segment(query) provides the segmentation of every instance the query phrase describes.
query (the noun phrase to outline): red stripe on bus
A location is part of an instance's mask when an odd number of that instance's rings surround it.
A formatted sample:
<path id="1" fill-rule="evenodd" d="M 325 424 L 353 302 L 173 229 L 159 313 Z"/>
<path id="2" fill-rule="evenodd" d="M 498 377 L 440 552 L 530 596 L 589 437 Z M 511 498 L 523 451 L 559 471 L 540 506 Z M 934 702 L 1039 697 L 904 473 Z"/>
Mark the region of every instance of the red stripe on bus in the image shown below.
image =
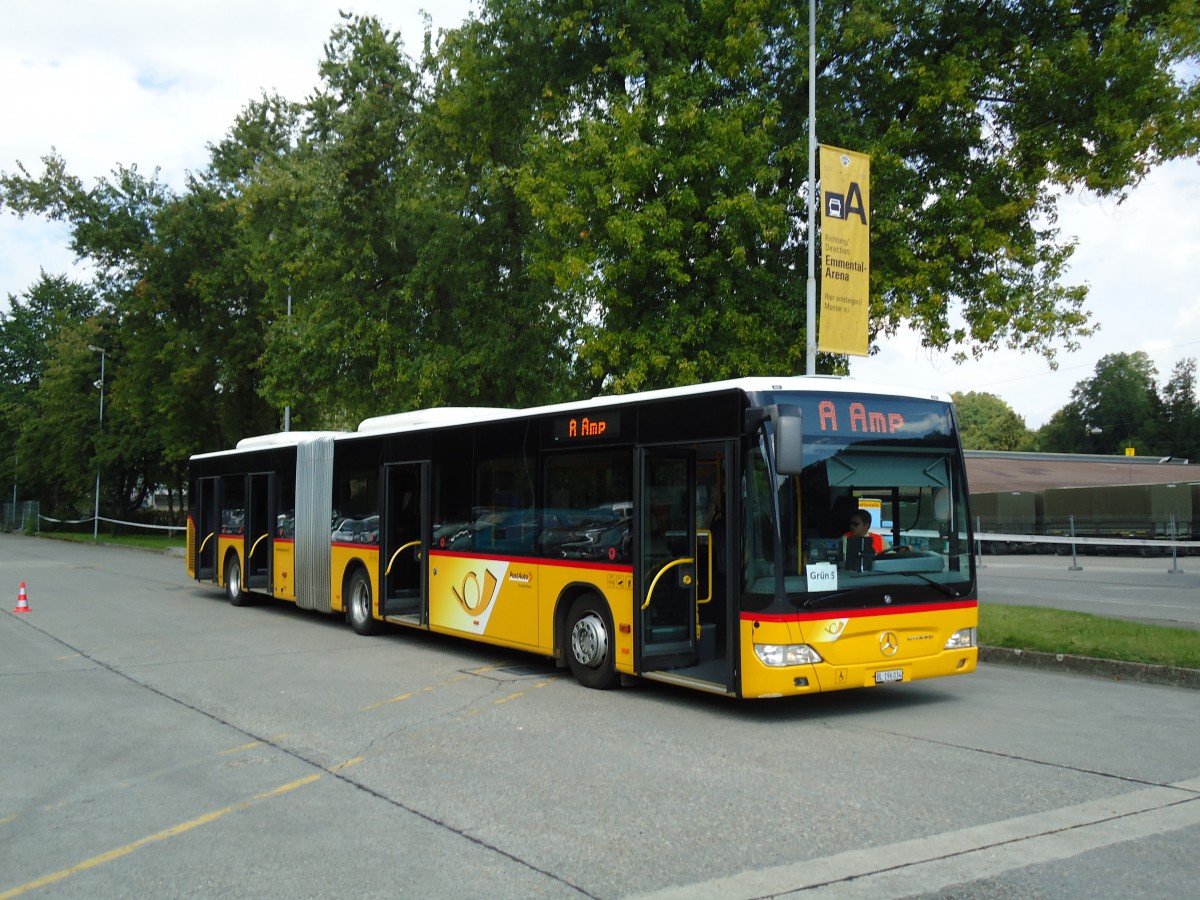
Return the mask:
<path id="1" fill-rule="evenodd" d="M 954 610 L 961 610 L 977 608 L 978 602 L 974 599 L 952 602 L 880 607 L 876 608 L 844 610 L 832 609 L 811 612 L 782 614 L 743 612 L 739 614 L 742 621 L 751 621 L 786 622 L 823 620 L 833 618 L 855 618 Z"/>
<path id="2" fill-rule="evenodd" d="M 562 567 L 611 572 L 622 572 L 631 573 L 633 569 L 632 565 L 625 565 L 575 560 L 520 556 L 503 556 L 460 552 L 439 549 L 430 551 L 430 556 L 440 556 L 454 558 L 514 563 L 521 565 L 533 565 Z"/>

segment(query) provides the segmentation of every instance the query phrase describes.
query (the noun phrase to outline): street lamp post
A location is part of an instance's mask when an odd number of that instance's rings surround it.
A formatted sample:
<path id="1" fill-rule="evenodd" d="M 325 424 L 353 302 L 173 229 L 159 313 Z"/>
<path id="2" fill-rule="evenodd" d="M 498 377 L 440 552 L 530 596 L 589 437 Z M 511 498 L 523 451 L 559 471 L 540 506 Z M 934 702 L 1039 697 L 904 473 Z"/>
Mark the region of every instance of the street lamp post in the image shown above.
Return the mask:
<path id="1" fill-rule="evenodd" d="M 290 432 L 290 402 L 285 407 L 283 417 L 283 432 Z M 292 313 L 292 300 L 290 288 L 290 281 L 289 279 L 287 293 L 287 320 L 289 327 L 290 334 L 290 321 Z"/>
<path id="2" fill-rule="evenodd" d="M 101 354 L 100 380 L 96 383 L 99 388 L 99 426 L 101 435 L 103 430 L 105 361 L 106 349 L 90 344 L 87 349 Z M 94 528 L 93 537 L 94 541 L 98 540 L 99 502 L 100 492 L 100 472 L 99 459 L 97 459 L 96 479 L 95 484 Z"/>

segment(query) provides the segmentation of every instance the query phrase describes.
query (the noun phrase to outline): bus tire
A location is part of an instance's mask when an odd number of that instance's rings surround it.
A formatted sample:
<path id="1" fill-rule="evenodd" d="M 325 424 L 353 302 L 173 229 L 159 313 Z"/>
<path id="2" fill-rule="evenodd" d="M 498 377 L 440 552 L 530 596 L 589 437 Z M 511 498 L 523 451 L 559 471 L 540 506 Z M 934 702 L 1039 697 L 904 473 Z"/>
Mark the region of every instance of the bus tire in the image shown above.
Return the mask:
<path id="1" fill-rule="evenodd" d="M 601 690 L 612 688 L 620 681 L 614 665 L 615 649 L 611 616 L 605 602 L 594 595 L 584 595 L 575 600 L 568 614 L 566 636 L 566 654 L 571 671 L 580 684 L 586 687 Z"/>
<path id="2" fill-rule="evenodd" d="M 226 559 L 224 576 L 226 595 L 231 604 L 238 607 L 249 605 L 250 601 L 250 594 L 246 591 L 242 576 L 242 572 L 239 557 L 232 552 Z"/>
<path id="3" fill-rule="evenodd" d="M 346 618 L 353 630 L 360 635 L 372 635 L 378 633 L 380 624 L 373 616 L 373 598 L 370 580 L 366 572 L 360 568 L 353 573 L 349 581 L 346 593 Z"/>

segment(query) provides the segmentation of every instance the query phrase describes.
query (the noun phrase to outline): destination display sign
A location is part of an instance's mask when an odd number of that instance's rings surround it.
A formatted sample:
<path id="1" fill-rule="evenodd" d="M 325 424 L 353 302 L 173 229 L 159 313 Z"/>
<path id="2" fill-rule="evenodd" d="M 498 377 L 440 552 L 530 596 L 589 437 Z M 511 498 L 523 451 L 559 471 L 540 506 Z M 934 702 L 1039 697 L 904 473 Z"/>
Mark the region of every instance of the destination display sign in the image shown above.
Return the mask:
<path id="1" fill-rule="evenodd" d="M 555 441 L 586 443 L 615 439 L 621 436 L 621 418 L 619 412 L 611 411 L 598 414 L 584 414 L 554 418 L 552 425 L 552 434 Z"/>
<path id="2" fill-rule="evenodd" d="M 823 397 L 804 396 L 800 402 L 804 421 L 803 430 L 806 435 L 851 436 L 907 437 L 916 438 L 935 435 L 949 435 L 954 431 L 950 405 L 942 401 L 878 396 L 832 396 Z"/>

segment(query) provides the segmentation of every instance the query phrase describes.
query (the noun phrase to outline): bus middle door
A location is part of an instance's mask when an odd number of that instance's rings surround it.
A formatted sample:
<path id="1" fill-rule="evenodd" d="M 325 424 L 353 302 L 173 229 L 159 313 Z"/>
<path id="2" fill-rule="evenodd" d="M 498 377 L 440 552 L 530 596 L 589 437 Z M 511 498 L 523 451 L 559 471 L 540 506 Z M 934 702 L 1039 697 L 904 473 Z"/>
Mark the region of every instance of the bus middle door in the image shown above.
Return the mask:
<path id="1" fill-rule="evenodd" d="M 384 507 L 380 522 L 381 610 L 384 617 L 410 624 L 423 625 L 428 623 L 428 613 L 425 572 L 428 555 L 427 510 L 429 467 L 427 462 L 388 464 L 384 468 Z"/>
<path id="2" fill-rule="evenodd" d="M 246 589 L 258 591 L 269 594 L 272 586 L 273 539 L 277 526 L 275 514 L 275 488 L 273 472 L 250 473 L 247 478 L 245 505 L 243 556 L 243 577 Z"/>
<path id="3" fill-rule="evenodd" d="M 639 671 L 678 669 L 695 665 L 697 661 L 697 612 L 696 455 L 693 450 L 681 448 L 640 448 L 637 455 L 640 521 L 635 552 L 635 582 L 638 586 L 635 631 Z"/>

